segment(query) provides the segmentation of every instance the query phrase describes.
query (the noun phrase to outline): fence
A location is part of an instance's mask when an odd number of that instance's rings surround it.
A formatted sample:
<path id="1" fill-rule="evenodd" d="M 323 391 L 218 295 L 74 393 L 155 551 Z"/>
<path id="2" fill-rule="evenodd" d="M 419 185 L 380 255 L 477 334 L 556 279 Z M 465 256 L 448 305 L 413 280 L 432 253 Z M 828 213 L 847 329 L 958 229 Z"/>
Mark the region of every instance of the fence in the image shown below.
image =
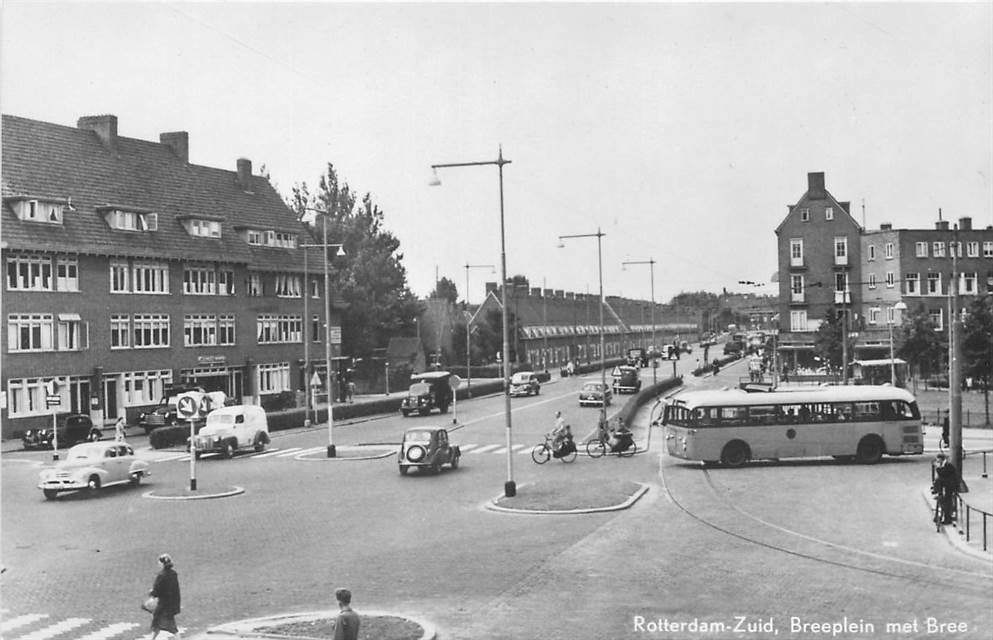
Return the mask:
<path id="1" fill-rule="evenodd" d="M 989 552 L 992 546 L 990 524 L 993 524 L 993 514 L 972 506 L 967 501 L 961 494 L 956 494 L 956 521 L 959 529 L 964 531 L 967 544 L 971 543 L 974 537 L 981 535 L 981 547 L 984 552 Z M 981 480 L 988 481 L 988 455 L 990 451 L 963 452 L 963 465 L 962 475 L 966 478 L 969 459 L 981 456 L 982 466 Z M 935 476 L 935 469 L 933 464 L 931 468 L 932 484 Z M 980 491 L 984 493 L 989 491 L 989 487 L 980 487 Z"/>

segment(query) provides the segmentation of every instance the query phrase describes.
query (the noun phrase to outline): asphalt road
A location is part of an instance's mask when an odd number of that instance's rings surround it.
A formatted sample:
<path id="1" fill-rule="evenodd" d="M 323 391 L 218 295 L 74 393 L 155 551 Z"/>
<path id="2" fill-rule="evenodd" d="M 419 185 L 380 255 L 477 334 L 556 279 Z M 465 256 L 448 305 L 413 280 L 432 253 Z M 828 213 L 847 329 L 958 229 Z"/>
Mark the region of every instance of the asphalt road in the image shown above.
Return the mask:
<path id="1" fill-rule="evenodd" d="M 175 502 L 143 498 L 145 491 L 187 486 L 189 466 L 178 452 L 156 452 L 152 478 L 140 488 L 111 488 L 96 498 L 69 496 L 46 503 L 34 482 L 49 453 L 6 453 L 2 460 L 3 597 L 0 635 L 9 640 L 112 640 L 145 636 L 148 616 L 137 608 L 152 581 L 159 552 L 173 554 L 184 594 L 180 623 L 188 636 L 233 619 L 332 608 L 334 587 L 352 588 L 355 607 L 412 614 L 435 623 L 442 638 L 501 638 L 772 637 L 824 637 L 819 631 L 792 632 L 791 616 L 805 623 L 841 623 L 845 619 L 860 627 L 834 637 L 925 637 L 928 618 L 967 625 L 957 637 L 988 638 L 993 627 L 993 574 L 991 566 L 961 555 L 933 531 L 919 493 L 928 478 L 927 458 L 894 459 L 869 467 L 814 461 L 755 464 L 743 469 L 702 469 L 661 455 L 659 432 L 650 454 L 535 466 L 527 453 L 552 426 L 554 411 L 561 410 L 579 438 L 596 424 L 598 409 L 579 409 L 576 394 L 582 378 L 546 384 L 538 397 L 513 399 L 514 476 L 520 492 L 543 479 L 590 484 L 616 476 L 650 484 L 650 492 L 632 510 L 579 516 L 523 516 L 489 512 L 481 505 L 502 492 L 507 471 L 503 399 L 493 396 L 460 403 L 452 441 L 467 447 L 458 471 L 400 477 L 393 457 L 358 462 L 297 455 L 327 444 L 326 429 L 276 434 L 269 455 L 203 460 L 197 465 L 199 491 L 244 486 L 245 494 L 225 499 Z M 394 444 L 408 425 L 451 423 L 452 415 L 429 417 L 385 417 L 335 427 L 336 445 Z M 733 366 L 716 378 L 688 379 L 688 384 L 714 386 L 736 383 L 738 373 Z M 920 632 L 886 633 L 886 623 L 915 623 Z M 700 623 L 726 625 L 715 633 L 700 633 Z M 693 358 L 680 361 L 680 370 L 696 365 Z"/>

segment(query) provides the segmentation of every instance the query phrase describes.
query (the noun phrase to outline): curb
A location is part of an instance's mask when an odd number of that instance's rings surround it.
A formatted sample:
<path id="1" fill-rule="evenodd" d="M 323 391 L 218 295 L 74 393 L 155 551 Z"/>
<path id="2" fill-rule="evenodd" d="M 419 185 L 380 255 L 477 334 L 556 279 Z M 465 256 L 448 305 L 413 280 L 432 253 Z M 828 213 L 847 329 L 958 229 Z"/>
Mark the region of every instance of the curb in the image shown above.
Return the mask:
<path id="1" fill-rule="evenodd" d="M 618 504 L 605 507 L 595 507 L 579 509 L 559 510 L 534 510 L 505 507 L 498 505 L 497 501 L 505 496 L 500 495 L 483 504 L 486 509 L 496 512 L 529 515 L 573 515 L 616 511 L 628 509 L 649 490 L 649 485 L 639 482 L 640 488 L 623 502 Z M 525 484 L 521 488 L 529 485 Z"/>
<path id="2" fill-rule="evenodd" d="M 199 500 L 223 498 L 239 495 L 246 491 L 243 487 L 234 486 L 227 491 L 218 493 L 183 496 L 171 496 L 155 495 L 154 490 L 143 493 L 142 497 L 151 499 L 164 500 L 173 500 L 177 501 L 188 500 Z"/>
<path id="3" fill-rule="evenodd" d="M 395 455 L 397 452 L 391 449 L 383 453 L 372 455 L 363 456 L 335 457 L 330 458 L 325 455 L 320 457 L 318 452 L 301 454 L 293 457 L 294 460 L 307 461 L 318 461 L 337 462 L 358 461 L 380 459 Z M 352 450 L 359 447 L 342 447 L 338 449 Z M 387 448 L 380 446 L 371 446 L 368 448 Z"/>
<path id="4" fill-rule="evenodd" d="M 942 531 L 953 547 L 954 547 L 960 552 L 973 558 L 993 563 L 993 554 L 985 553 L 980 550 L 974 548 L 964 540 L 965 532 L 960 528 L 957 519 L 952 526 L 944 525 Z M 921 494 L 929 513 L 933 513 L 933 498 L 931 498 L 929 491 L 922 490 Z"/>
<path id="5" fill-rule="evenodd" d="M 304 636 L 285 636 L 256 631 L 252 630 L 269 622 L 273 626 L 287 622 L 306 621 L 335 617 L 337 612 L 331 611 L 284 614 L 243 620 L 223 624 L 209 629 L 203 634 L 193 639 L 220 635 L 232 638 L 292 638 L 296 640 L 317 640 L 308 638 Z M 437 636 L 437 631 L 434 625 L 416 617 L 405 614 L 399 614 L 376 610 L 365 610 L 358 612 L 360 616 L 377 617 L 390 617 L 401 618 L 419 625 L 424 630 L 420 640 L 435 640 Z"/>

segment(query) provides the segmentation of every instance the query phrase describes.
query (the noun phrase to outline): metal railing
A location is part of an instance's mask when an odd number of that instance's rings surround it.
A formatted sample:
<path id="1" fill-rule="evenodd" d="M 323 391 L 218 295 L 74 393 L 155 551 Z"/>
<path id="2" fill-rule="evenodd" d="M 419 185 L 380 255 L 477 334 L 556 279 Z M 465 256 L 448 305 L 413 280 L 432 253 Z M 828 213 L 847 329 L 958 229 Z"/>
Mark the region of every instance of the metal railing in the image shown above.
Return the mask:
<path id="1" fill-rule="evenodd" d="M 967 544 L 972 542 L 974 532 L 973 528 L 974 520 L 980 520 L 976 524 L 975 534 L 981 533 L 981 544 L 983 552 L 989 552 L 991 548 L 990 527 L 993 514 L 972 506 L 963 498 L 962 494 L 956 493 L 956 507 L 955 520 L 960 530 L 964 530 Z M 982 473 L 980 477 L 984 479 L 988 478 L 988 457 L 989 451 L 981 451 L 963 452 L 963 473 L 964 473 L 968 457 L 982 455 Z M 933 485 L 935 475 L 935 466 L 931 465 L 931 480 Z"/>

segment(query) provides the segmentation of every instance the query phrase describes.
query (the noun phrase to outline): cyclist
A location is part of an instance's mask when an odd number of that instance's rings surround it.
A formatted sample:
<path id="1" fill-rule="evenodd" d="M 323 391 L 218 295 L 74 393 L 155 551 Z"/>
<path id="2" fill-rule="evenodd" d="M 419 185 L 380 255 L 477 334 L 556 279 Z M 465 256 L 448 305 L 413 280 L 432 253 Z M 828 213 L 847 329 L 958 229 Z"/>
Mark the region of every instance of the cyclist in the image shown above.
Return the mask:
<path id="1" fill-rule="evenodd" d="M 555 418 L 555 426 L 551 433 L 549 434 L 552 439 L 552 447 L 553 451 L 557 451 L 565 439 L 566 434 L 569 429 L 569 426 L 565 424 L 564 418 L 562 416 L 561 411 L 556 411 Z M 571 438 L 571 431 L 569 435 Z"/>
<path id="2" fill-rule="evenodd" d="M 574 441 L 570 425 L 565 424 L 553 443 L 553 456 L 559 458 L 572 453 L 575 449 Z"/>
<path id="3" fill-rule="evenodd" d="M 633 435 L 621 418 L 618 418 L 618 426 L 614 429 L 609 442 L 612 452 L 618 453 L 627 450 L 631 445 L 633 441 Z"/>
<path id="4" fill-rule="evenodd" d="M 935 476 L 931 490 L 936 499 L 940 501 L 941 509 L 943 515 L 942 524 L 951 524 L 953 519 L 958 488 L 958 475 L 955 467 L 944 453 L 939 453 L 936 459 L 936 467 Z"/>

